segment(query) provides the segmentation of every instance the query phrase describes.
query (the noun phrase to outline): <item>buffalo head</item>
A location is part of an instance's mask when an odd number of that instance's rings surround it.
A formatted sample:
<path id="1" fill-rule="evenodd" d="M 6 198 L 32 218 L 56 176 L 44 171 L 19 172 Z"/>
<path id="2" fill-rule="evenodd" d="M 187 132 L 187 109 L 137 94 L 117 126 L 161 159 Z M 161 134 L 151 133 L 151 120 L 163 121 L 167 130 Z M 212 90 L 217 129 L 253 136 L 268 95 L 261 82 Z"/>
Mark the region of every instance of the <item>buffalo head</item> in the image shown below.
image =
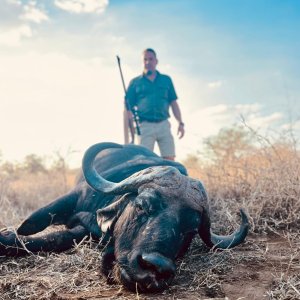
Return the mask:
<path id="1" fill-rule="evenodd" d="M 103 253 L 102 271 L 108 276 L 120 281 L 129 289 L 150 292 L 160 291 L 169 285 L 175 274 L 175 260 L 186 252 L 194 236 L 198 233 L 203 241 L 209 248 L 213 247 L 223 249 L 233 247 L 243 242 L 248 232 L 248 220 L 246 214 L 241 209 L 242 223 L 239 229 L 229 236 L 219 236 L 211 232 L 207 193 L 200 181 L 181 174 L 174 166 L 160 166 L 150 167 L 138 172 L 118 183 L 111 182 L 103 178 L 96 170 L 93 165 L 94 159 L 99 152 L 105 149 L 105 144 L 96 144 L 87 150 L 83 160 L 83 172 L 86 180 L 91 187 L 101 193 L 116 196 L 113 203 L 97 211 L 97 221 L 101 230 L 109 241 Z"/>

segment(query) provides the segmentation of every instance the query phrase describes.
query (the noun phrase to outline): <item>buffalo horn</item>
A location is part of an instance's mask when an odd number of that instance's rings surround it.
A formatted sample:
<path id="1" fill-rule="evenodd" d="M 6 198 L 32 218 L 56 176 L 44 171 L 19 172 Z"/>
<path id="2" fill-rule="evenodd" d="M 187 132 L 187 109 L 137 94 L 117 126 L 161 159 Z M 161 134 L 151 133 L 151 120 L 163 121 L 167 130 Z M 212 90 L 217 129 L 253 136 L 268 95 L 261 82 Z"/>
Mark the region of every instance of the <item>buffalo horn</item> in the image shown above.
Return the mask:
<path id="1" fill-rule="evenodd" d="M 150 173 L 142 176 L 134 177 L 127 178 L 122 181 L 118 183 L 112 182 L 105 179 L 97 172 L 93 164 L 96 157 L 98 153 L 106 149 L 117 148 L 123 148 L 123 146 L 115 143 L 99 143 L 90 147 L 85 153 L 82 163 L 82 168 L 84 176 L 88 184 L 94 189 L 98 191 L 106 194 L 110 194 L 119 195 L 130 192 L 137 192 L 139 187 L 143 184 L 152 180 L 154 176 Z"/>

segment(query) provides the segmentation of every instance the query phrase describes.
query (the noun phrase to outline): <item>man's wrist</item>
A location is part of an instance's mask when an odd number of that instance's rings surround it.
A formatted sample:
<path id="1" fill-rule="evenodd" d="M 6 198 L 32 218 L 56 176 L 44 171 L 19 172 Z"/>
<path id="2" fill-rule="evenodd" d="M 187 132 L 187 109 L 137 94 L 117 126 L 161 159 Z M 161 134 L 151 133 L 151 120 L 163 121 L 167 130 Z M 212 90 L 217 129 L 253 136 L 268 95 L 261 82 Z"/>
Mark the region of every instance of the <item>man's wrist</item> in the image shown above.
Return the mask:
<path id="1" fill-rule="evenodd" d="M 179 123 L 179 126 L 183 126 L 184 128 L 184 124 L 181 120 Z"/>

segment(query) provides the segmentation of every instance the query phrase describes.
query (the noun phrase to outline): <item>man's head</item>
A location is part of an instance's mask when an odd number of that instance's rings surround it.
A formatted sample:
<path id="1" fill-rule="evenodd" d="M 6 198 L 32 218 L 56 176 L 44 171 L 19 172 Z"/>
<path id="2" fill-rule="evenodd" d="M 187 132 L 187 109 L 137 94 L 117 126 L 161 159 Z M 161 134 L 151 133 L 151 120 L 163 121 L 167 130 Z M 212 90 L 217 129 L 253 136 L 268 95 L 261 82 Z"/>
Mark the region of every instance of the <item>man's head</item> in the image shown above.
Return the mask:
<path id="1" fill-rule="evenodd" d="M 143 51 L 143 56 L 144 72 L 145 74 L 150 75 L 154 72 L 155 72 L 158 61 L 156 56 L 156 52 L 152 49 L 150 48 L 148 48 Z"/>

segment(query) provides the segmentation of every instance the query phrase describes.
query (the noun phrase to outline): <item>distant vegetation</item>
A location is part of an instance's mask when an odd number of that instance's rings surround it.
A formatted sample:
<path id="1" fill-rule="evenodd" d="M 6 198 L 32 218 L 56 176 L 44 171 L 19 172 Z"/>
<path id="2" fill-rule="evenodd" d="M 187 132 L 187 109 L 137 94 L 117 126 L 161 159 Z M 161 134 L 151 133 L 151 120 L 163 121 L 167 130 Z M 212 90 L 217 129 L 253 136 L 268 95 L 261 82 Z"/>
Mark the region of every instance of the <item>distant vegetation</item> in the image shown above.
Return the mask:
<path id="1" fill-rule="evenodd" d="M 33 210 L 38 208 L 68 191 L 74 183 L 78 170 L 70 169 L 65 159 L 59 153 L 55 153 L 49 163 L 49 158 L 41 157 L 35 154 L 31 154 L 25 157 L 23 161 L 19 162 L 13 162 L 1 161 L 0 166 L 0 206 L 5 206 L 5 211 L 2 210 L 1 221 L 7 225 L 14 225 L 18 223 Z"/>
<path id="2" fill-rule="evenodd" d="M 239 206 L 246 207 L 252 219 L 252 230 L 256 232 L 275 231 L 279 229 L 291 229 L 296 230 L 300 229 L 300 154 L 294 139 L 289 140 L 286 136 L 272 142 L 266 138 L 257 135 L 252 131 L 239 127 L 221 130 L 217 136 L 213 136 L 205 140 L 205 152 L 189 156 L 184 162 L 192 176 L 200 179 L 208 190 L 212 205 L 218 212 L 221 206 L 228 211 L 236 211 Z"/>
<path id="3" fill-rule="evenodd" d="M 204 140 L 204 151 L 189 155 L 182 163 L 188 168 L 190 176 L 200 179 L 204 184 L 209 194 L 211 201 L 211 206 L 217 208 L 211 210 L 218 212 L 221 208 L 234 212 L 241 206 L 247 209 L 252 218 L 252 230 L 256 232 L 276 230 L 286 228 L 300 228 L 300 203 L 299 199 L 300 191 L 300 154 L 294 139 L 289 139 L 285 136 L 271 141 L 244 127 L 236 127 L 221 130 L 218 135 L 210 137 Z M 2 161 L 0 155 L 0 201 L 7 201 L 17 206 L 26 207 L 30 210 L 34 209 L 66 192 L 73 184 L 78 170 L 73 170 L 69 168 L 65 158 L 56 152 L 51 159 L 31 154 L 25 157 L 23 161 L 14 163 Z M 9 223 L 13 223 L 13 219 L 9 218 Z"/>
<path id="4" fill-rule="evenodd" d="M 59 153 L 55 153 L 51 158 L 39 156 L 35 154 L 29 154 L 21 161 L 16 162 L 4 161 L 1 158 L 1 152 L 0 155 L 0 171 L 2 176 L 10 176 L 12 175 L 17 176 L 26 173 L 32 174 L 45 173 L 53 171 L 65 171 L 69 168 L 65 158 Z"/>

